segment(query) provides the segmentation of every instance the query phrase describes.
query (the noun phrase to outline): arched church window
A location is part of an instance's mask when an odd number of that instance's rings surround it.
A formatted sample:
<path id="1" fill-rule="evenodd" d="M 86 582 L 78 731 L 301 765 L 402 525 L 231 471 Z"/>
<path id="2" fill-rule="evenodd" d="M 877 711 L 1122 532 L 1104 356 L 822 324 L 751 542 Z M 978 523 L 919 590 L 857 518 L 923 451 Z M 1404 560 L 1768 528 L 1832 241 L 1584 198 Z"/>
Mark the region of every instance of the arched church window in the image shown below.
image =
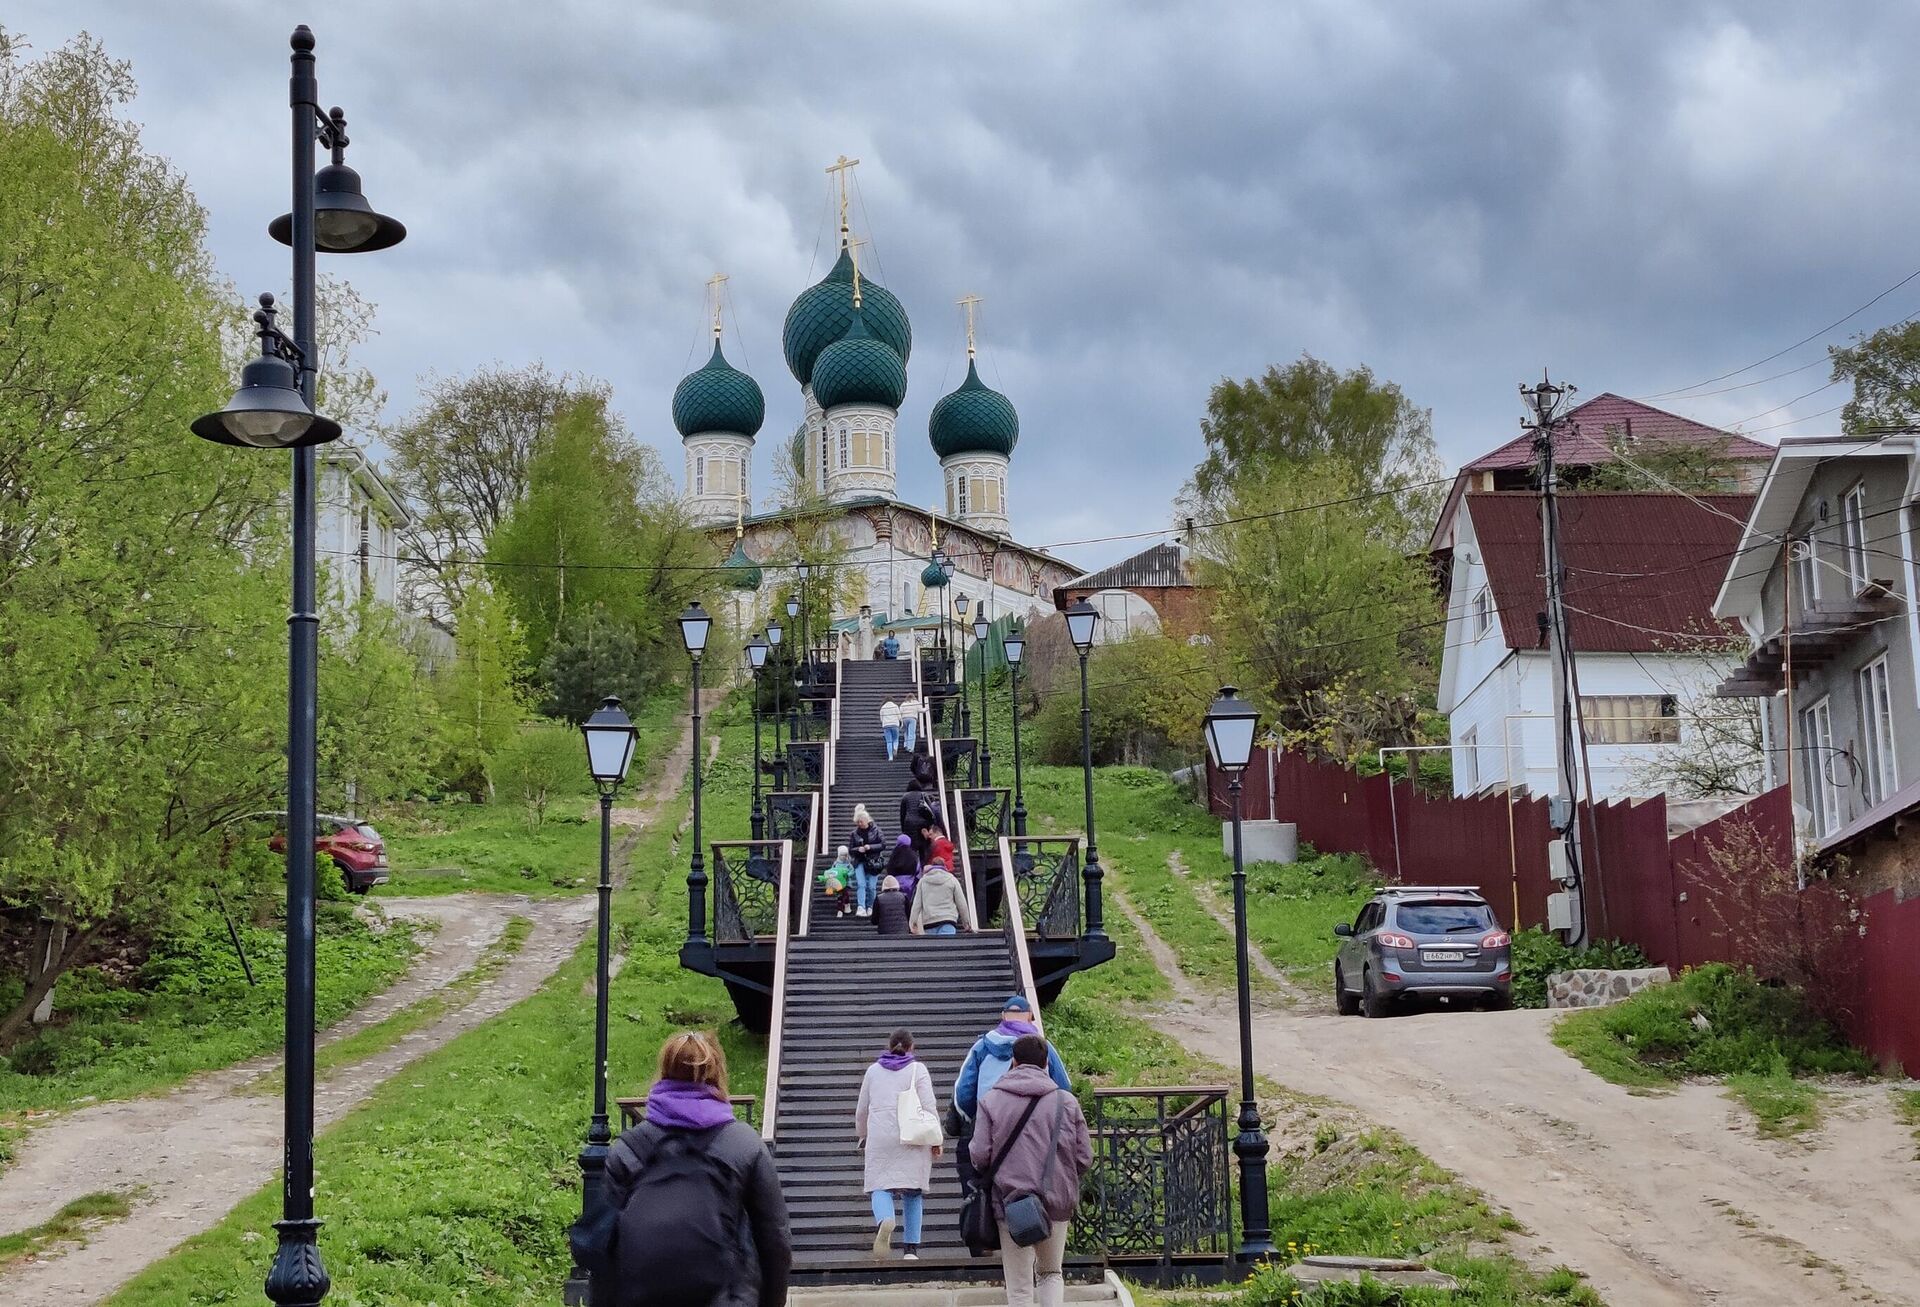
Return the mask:
<path id="1" fill-rule="evenodd" d="M 839 467 L 844 470 L 849 464 L 849 428 L 843 421 L 838 428 L 838 445 Z"/>
<path id="2" fill-rule="evenodd" d="M 965 516 L 969 511 L 968 478 L 960 475 L 956 480 L 958 513 Z"/>

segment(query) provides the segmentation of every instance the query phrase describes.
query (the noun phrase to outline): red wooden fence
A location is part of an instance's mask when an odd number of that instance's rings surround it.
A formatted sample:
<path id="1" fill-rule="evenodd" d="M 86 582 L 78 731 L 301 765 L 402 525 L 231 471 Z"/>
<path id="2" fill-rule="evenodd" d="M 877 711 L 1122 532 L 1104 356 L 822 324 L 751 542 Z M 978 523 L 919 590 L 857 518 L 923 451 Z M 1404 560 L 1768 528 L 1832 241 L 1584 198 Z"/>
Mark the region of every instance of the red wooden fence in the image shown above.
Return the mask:
<path id="1" fill-rule="evenodd" d="M 1587 905 L 1594 936 L 1632 941 L 1657 962 L 1676 968 L 1723 960 L 1778 971 L 1778 950 L 1751 945 L 1787 930 L 1820 952 L 1824 997 L 1854 1040 L 1884 1061 L 1920 1069 L 1920 987 L 1914 976 L 1920 953 L 1920 897 L 1900 903 L 1894 890 L 1855 902 L 1840 882 L 1818 881 L 1796 890 L 1784 869 L 1792 867 L 1792 813 L 1784 786 L 1669 841 L 1664 798 L 1580 806 L 1587 858 Z M 1321 851 L 1362 854 L 1387 877 L 1398 882 L 1474 886 L 1516 927 L 1544 925 L 1550 884 L 1546 848 L 1551 837 L 1545 800 L 1533 798 L 1425 796 L 1408 783 L 1356 772 L 1275 750 L 1246 771 L 1241 804 L 1244 817 L 1294 822 L 1301 840 Z M 1230 812 L 1227 781 L 1209 766 L 1209 806 L 1223 818 Z"/>

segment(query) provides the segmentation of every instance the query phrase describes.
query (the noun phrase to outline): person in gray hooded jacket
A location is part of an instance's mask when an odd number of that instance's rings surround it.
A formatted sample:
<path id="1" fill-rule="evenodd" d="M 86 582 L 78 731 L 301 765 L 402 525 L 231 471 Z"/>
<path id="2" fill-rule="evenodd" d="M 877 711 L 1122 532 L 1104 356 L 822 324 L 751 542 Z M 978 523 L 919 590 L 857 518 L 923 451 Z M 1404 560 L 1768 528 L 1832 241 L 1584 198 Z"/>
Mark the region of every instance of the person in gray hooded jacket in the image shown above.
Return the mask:
<path id="1" fill-rule="evenodd" d="M 969 1149 L 976 1172 L 993 1171 L 991 1202 L 1000 1226 L 1000 1245 L 1008 1307 L 1060 1307 L 1064 1301 L 1063 1259 L 1069 1227 L 1092 1156 L 1090 1134 L 1077 1099 L 1056 1084 L 1048 1072 L 1049 1046 L 1039 1034 L 1024 1034 L 1013 1042 L 1013 1064 L 982 1097 Z M 1050 1235 L 1036 1245 L 1023 1247 L 1013 1242 L 1004 1223 L 1007 1203 L 1026 1194 L 1038 1196 L 1052 1224 Z"/>

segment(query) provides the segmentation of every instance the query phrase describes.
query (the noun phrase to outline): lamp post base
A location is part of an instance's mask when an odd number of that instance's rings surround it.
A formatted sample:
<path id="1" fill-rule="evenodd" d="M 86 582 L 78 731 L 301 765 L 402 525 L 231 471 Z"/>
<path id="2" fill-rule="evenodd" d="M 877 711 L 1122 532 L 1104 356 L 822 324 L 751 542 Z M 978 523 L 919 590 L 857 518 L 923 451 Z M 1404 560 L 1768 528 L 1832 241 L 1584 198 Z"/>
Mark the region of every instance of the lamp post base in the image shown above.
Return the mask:
<path id="1" fill-rule="evenodd" d="M 1242 1103 L 1237 1132 L 1232 1147 L 1241 1167 L 1242 1238 L 1235 1252 L 1236 1262 L 1253 1262 L 1273 1255 L 1275 1248 L 1271 1235 L 1266 1164 L 1269 1148 L 1255 1104 L 1250 1099 Z"/>
<path id="2" fill-rule="evenodd" d="M 265 1296 L 279 1307 L 319 1307 L 331 1287 L 330 1278 L 324 1268 L 317 1244 L 317 1235 L 321 1222 L 315 1218 L 276 1221 L 275 1228 L 279 1235 L 279 1245 L 264 1286 Z"/>

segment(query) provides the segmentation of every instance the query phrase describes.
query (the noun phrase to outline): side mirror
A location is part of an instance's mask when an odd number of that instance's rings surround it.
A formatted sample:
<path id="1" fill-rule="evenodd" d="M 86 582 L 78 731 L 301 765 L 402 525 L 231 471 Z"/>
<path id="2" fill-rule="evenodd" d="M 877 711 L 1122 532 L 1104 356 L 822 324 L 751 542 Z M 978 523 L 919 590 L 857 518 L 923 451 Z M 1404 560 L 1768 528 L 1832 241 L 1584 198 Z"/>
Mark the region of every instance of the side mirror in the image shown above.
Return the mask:
<path id="1" fill-rule="evenodd" d="M 1351 937 L 1354 933 L 1351 925 L 1346 923 L 1338 923 L 1334 928 L 1334 935 L 1340 937 Z"/>

